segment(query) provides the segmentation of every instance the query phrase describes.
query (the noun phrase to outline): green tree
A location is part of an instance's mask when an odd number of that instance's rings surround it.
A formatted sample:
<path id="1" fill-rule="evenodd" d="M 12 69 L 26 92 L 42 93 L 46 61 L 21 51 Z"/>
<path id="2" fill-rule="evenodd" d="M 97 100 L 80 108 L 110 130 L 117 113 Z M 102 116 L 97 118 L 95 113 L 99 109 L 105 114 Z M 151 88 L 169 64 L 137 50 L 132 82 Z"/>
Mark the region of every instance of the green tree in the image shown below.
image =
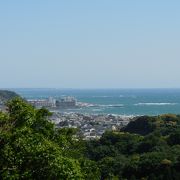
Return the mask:
<path id="1" fill-rule="evenodd" d="M 0 156 L 0 178 L 3 179 L 83 179 L 83 174 L 78 159 L 71 157 L 64 156 L 63 148 L 68 146 L 68 140 L 72 139 L 71 133 L 69 134 L 66 132 L 64 136 L 67 140 L 60 143 L 58 141 L 55 137 L 58 131 L 54 126 L 48 119 L 48 116 L 51 114 L 45 109 L 40 109 L 38 110 L 34 108 L 21 99 L 17 98 L 7 103 L 7 113 L 0 113 L 0 139 L 1 143 Z M 67 147 L 66 151 L 68 151 Z"/>

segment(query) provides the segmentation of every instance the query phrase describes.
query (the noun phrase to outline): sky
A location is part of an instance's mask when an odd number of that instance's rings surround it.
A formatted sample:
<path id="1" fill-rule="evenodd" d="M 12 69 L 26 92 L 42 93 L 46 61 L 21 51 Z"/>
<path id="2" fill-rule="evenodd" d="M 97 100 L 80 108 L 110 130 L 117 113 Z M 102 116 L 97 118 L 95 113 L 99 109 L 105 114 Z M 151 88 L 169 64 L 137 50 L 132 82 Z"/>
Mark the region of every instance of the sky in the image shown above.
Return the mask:
<path id="1" fill-rule="evenodd" d="M 78 0 L 31 0 L 27 1 L 21 0 L 6 0 L 0 2 L 0 88 L 180 88 L 180 0 Z"/>

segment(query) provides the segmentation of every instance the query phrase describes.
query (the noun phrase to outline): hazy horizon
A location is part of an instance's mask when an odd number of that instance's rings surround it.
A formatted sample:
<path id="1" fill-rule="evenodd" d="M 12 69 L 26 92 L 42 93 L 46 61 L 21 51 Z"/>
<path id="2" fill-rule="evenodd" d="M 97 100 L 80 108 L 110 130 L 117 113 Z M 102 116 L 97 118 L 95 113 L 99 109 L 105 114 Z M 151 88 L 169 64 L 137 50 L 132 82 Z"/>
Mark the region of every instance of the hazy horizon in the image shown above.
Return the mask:
<path id="1" fill-rule="evenodd" d="M 3 90 L 14 90 L 12 89 L 17 90 L 15 89 L 19 90 L 17 89 L 22 90 L 26 90 L 30 89 L 35 90 L 39 90 L 37 89 L 41 90 L 45 89 L 46 91 L 46 89 L 53 90 L 180 90 L 180 88 L 132 88 L 134 87 L 130 88 L 132 87 L 128 88 L 117 88 L 113 87 L 101 88 L 63 88 L 59 87 L 61 88 L 55 87 L 16 87 L 18 88 L 14 87 L 3 87 L 1 88 L 0 89 Z"/>
<path id="2" fill-rule="evenodd" d="M 171 88 L 175 89 L 180 88 L 179 78 L 180 76 L 180 33 L 180 1 L 159 0 L 145 1 L 141 0 L 113 1 L 107 0 L 91 1 L 75 0 L 77 1 L 39 0 L 25 1 L 19 0 L 15 1 L 9 0 L 0 2 L 0 13 L 1 21 L 0 46 L 1 50 L 0 57 L 0 88 L 43 88 L 88 89 L 128 89 Z"/>

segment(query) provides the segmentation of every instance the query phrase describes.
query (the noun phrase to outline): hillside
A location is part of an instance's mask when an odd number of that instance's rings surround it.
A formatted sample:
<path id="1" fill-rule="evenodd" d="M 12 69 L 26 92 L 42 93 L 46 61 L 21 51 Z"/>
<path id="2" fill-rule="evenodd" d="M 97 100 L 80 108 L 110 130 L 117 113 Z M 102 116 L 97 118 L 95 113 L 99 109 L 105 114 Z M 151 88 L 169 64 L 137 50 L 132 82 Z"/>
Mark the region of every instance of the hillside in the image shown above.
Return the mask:
<path id="1" fill-rule="evenodd" d="M 5 103 L 5 102 L 14 98 L 15 97 L 20 97 L 18 94 L 12 91 L 6 90 L 0 90 L 0 101 L 1 103 Z"/>
<path id="2" fill-rule="evenodd" d="M 171 133 L 168 131 L 174 132 L 172 131 L 178 128 L 179 128 L 180 124 L 180 115 L 168 114 L 163 114 L 165 115 L 153 116 L 143 116 L 134 118 L 134 120 L 130 122 L 127 126 L 122 129 L 123 133 L 124 132 L 132 133 L 142 135 L 147 135 L 150 133 L 155 132 L 153 131 L 158 131 L 162 133 L 167 133 L 165 134 Z"/>
<path id="3" fill-rule="evenodd" d="M 124 128 L 120 131 L 114 132 L 108 131 L 104 133 L 102 137 L 98 140 L 91 141 L 87 142 L 87 157 L 91 160 L 97 163 L 101 173 L 101 179 L 120 179 L 127 180 L 131 179 L 136 180 L 142 179 L 147 180 L 176 180 L 180 179 L 180 175 L 179 171 L 180 167 L 180 116 L 172 114 L 165 114 L 167 115 L 151 116 L 147 116 L 137 117 Z"/>

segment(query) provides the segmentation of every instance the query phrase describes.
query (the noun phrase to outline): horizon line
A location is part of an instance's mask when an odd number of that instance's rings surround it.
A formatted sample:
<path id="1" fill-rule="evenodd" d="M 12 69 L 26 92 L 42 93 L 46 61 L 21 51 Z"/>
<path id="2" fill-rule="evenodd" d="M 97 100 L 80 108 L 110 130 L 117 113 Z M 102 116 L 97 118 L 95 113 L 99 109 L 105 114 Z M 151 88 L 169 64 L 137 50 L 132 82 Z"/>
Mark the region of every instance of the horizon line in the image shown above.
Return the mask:
<path id="1" fill-rule="evenodd" d="M 71 87 L 73 88 L 59 87 L 10 87 L 6 88 L 8 87 L 4 88 L 5 87 L 1 88 L 0 89 L 4 90 L 8 89 L 6 90 L 11 89 L 55 89 L 59 90 L 57 89 L 62 90 L 116 90 L 120 89 L 118 90 L 123 89 L 121 90 L 125 89 L 123 90 L 130 89 L 180 89 L 180 87 L 114 87 L 110 88 L 108 87 L 96 88 L 94 87 L 90 88 L 92 87 L 84 88 L 80 88 L 74 87 L 76 88 Z"/>

